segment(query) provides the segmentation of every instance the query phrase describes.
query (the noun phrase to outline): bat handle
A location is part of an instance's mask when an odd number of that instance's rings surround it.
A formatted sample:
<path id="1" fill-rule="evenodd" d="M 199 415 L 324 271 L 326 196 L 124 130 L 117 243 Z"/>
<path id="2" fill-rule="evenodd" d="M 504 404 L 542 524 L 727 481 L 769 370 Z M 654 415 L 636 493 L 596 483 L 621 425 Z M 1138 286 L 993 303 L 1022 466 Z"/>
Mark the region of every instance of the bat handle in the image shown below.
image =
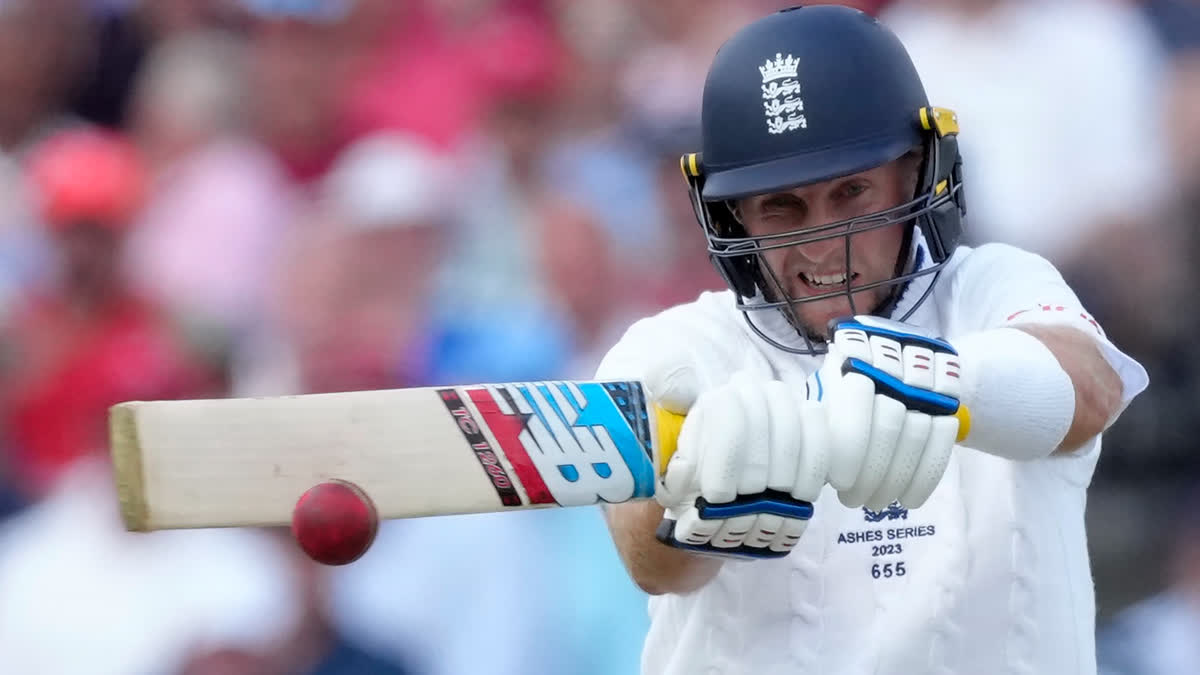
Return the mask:
<path id="1" fill-rule="evenodd" d="M 957 411 L 953 414 L 959 421 L 959 425 L 956 442 L 961 444 L 966 440 L 970 432 L 971 426 L 971 416 L 967 405 L 960 402 Z"/>
<path id="2" fill-rule="evenodd" d="M 678 438 L 685 416 L 670 412 L 655 403 L 651 405 L 655 423 L 658 452 L 657 459 L 658 459 L 657 474 L 660 478 L 665 474 L 667 466 L 677 447 Z"/>

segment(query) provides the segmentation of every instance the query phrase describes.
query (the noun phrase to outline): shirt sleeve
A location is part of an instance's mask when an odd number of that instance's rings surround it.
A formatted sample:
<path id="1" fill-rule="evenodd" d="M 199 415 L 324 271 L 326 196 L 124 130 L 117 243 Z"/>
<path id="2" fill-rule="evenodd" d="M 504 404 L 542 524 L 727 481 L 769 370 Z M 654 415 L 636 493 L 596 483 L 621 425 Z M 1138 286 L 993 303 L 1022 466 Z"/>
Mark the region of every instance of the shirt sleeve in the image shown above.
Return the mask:
<path id="1" fill-rule="evenodd" d="M 696 370 L 702 390 L 722 383 L 736 370 L 754 359 L 756 353 L 744 333 L 731 319 L 731 314 L 721 303 L 730 299 L 721 294 L 705 294 L 696 302 L 677 306 L 634 323 L 605 355 L 597 369 L 595 378 L 605 380 L 642 380 L 650 369 L 665 361 L 674 362 L 685 359 Z"/>
<path id="2" fill-rule="evenodd" d="M 1091 336 L 1123 383 L 1121 411 L 1149 385 L 1149 378 L 1143 366 L 1111 342 L 1100 325 L 1089 313 L 1055 267 L 1043 257 L 1006 244 L 986 244 L 972 251 L 955 272 L 951 280 L 952 307 L 961 308 L 962 315 L 954 328 L 955 333 L 962 334 L 991 328 L 1029 324 L 1072 326 Z"/>

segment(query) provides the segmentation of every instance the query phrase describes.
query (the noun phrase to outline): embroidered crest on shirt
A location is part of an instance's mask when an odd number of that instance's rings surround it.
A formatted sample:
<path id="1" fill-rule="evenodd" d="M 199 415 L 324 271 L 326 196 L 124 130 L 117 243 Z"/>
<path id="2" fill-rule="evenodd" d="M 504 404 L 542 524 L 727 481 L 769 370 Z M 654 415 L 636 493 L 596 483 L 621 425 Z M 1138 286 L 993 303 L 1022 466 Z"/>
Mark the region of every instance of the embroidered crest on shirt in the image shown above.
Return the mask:
<path id="1" fill-rule="evenodd" d="M 885 519 L 890 520 L 903 519 L 907 520 L 908 516 L 908 509 L 903 507 L 898 501 L 894 501 L 882 510 L 875 511 L 863 506 L 864 518 L 867 522 L 879 522 Z"/>

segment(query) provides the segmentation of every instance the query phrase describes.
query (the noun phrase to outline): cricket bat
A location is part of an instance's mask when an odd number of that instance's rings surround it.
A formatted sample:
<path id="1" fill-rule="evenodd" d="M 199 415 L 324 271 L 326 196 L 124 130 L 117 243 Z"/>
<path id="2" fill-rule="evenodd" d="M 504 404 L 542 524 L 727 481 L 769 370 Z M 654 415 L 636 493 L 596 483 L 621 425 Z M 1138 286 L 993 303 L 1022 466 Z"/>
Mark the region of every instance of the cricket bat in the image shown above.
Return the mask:
<path id="1" fill-rule="evenodd" d="M 642 382 L 597 380 L 516 383 L 398 389 L 272 397 L 123 402 L 111 407 L 109 417 L 111 453 L 123 521 L 127 530 L 289 525 L 297 499 L 309 488 L 330 478 L 352 481 L 373 499 L 380 518 L 401 518 L 620 502 L 650 498 L 673 450 L 683 419 L 648 402 Z"/>

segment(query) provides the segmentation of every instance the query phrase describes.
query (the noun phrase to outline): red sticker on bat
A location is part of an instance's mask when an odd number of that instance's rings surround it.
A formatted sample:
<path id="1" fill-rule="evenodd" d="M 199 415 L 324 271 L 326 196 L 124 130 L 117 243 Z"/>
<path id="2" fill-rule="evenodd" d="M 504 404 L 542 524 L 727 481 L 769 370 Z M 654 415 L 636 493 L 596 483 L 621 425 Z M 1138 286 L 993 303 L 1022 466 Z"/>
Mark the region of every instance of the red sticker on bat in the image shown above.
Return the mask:
<path id="1" fill-rule="evenodd" d="M 484 389 L 471 389 L 466 392 L 482 417 L 485 424 L 492 432 L 525 489 L 531 504 L 548 504 L 557 503 L 530 457 L 520 437 L 521 433 L 526 430 L 527 422 L 531 415 L 517 412 L 514 406 L 507 406 L 515 412 L 510 414 L 503 411 L 490 392 Z"/>

